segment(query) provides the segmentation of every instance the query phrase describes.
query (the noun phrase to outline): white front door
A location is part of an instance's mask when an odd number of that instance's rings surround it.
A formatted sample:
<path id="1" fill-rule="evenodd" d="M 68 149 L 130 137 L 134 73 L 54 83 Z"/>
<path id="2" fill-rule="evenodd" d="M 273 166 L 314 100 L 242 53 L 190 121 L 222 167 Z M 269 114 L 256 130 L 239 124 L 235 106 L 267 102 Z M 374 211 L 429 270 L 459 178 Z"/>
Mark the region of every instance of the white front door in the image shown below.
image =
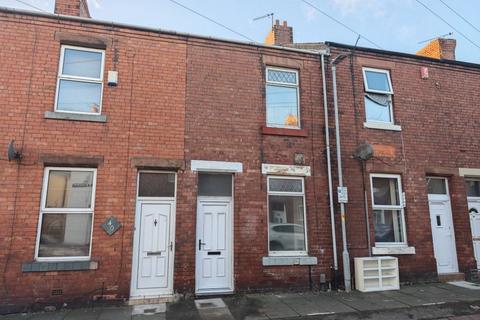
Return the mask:
<path id="1" fill-rule="evenodd" d="M 446 178 L 430 177 L 428 178 L 428 185 L 429 192 L 428 196 L 431 225 L 433 242 L 434 252 L 437 264 L 437 271 L 439 274 L 444 273 L 451 273 L 458 272 L 458 266 L 452 215 L 447 179 Z"/>
<path id="2" fill-rule="evenodd" d="M 232 255 L 232 221 L 231 198 L 226 198 L 198 197 L 197 216 L 196 263 L 196 294 L 223 293 L 228 293 L 233 291 L 233 280 L 232 276 L 233 272 Z"/>
<path id="3" fill-rule="evenodd" d="M 137 208 L 136 226 L 134 251 L 134 256 L 132 268 L 132 289 L 131 296 L 154 296 L 171 294 L 173 281 L 172 277 L 173 259 L 173 228 L 172 224 L 174 209 L 174 201 L 139 201 Z"/>
<path id="4" fill-rule="evenodd" d="M 470 219 L 471 228 L 473 244 L 474 252 L 477 263 L 477 269 L 480 269 L 480 197 L 468 197 L 468 204 Z"/>

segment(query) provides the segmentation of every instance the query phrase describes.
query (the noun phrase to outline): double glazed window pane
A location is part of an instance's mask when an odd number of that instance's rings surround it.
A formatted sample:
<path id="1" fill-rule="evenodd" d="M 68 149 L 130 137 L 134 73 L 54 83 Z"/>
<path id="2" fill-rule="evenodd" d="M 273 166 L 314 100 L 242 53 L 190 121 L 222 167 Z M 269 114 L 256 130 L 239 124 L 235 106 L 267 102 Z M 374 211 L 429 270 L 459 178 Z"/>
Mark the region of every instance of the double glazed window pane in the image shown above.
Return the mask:
<path id="1" fill-rule="evenodd" d="M 267 114 L 267 124 L 275 126 L 288 126 L 297 127 L 299 126 L 298 119 L 298 110 L 297 87 L 288 87 L 272 85 L 267 85 L 266 92 Z"/>
<path id="2" fill-rule="evenodd" d="M 71 213 L 65 214 L 61 213 L 57 214 L 45 213 L 42 220 L 41 233 L 39 244 L 38 257 L 80 257 L 89 255 L 90 241 L 90 237 L 92 218 L 91 213 Z"/>
<path id="3" fill-rule="evenodd" d="M 295 72 L 283 70 L 268 69 L 267 72 L 267 81 L 271 82 L 275 82 L 287 84 L 291 84 L 295 85 L 298 83 L 297 80 L 297 73 Z"/>
<path id="4" fill-rule="evenodd" d="M 198 176 L 198 195 L 203 196 L 223 196 L 230 197 L 232 194 L 232 174 L 205 174 L 200 173 Z"/>
<path id="5" fill-rule="evenodd" d="M 64 52 L 62 75 L 80 77 L 84 77 L 97 79 L 101 79 L 102 59 L 102 53 L 98 52 L 76 50 L 74 49 L 65 49 Z"/>
<path id="6" fill-rule="evenodd" d="M 372 186 L 374 202 L 374 206 L 400 206 L 400 197 L 399 192 L 398 179 L 394 178 L 387 178 L 373 177 L 372 182 L 373 186 Z"/>
<path id="7" fill-rule="evenodd" d="M 446 181 L 445 179 L 431 178 L 427 178 L 428 192 L 428 194 L 447 195 Z"/>
<path id="8" fill-rule="evenodd" d="M 403 222 L 402 219 L 401 210 L 374 210 L 374 216 L 375 222 L 374 226 L 375 230 L 375 242 L 404 242 Z"/>
<path id="9" fill-rule="evenodd" d="M 57 110 L 62 111 L 70 111 L 88 113 L 99 113 L 101 100 L 102 84 L 100 83 L 77 81 L 67 80 L 61 79 L 59 82 L 57 106 Z"/>
<path id="10" fill-rule="evenodd" d="M 304 211 L 303 196 L 291 196 L 269 195 L 269 251 L 306 251 L 304 221 Z"/>
<path id="11" fill-rule="evenodd" d="M 139 188 L 138 195 L 141 197 L 175 197 L 175 173 L 154 173 L 144 172 L 140 173 L 139 180 Z"/>
<path id="12" fill-rule="evenodd" d="M 269 191 L 274 192 L 303 192 L 302 181 L 303 180 L 297 179 L 288 179 L 277 178 L 273 179 L 269 179 Z"/>
<path id="13" fill-rule="evenodd" d="M 48 185 L 45 208 L 92 208 L 93 173 L 92 171 L 75 171 L 49 170 Z"/>
<path id="14" fill-rule="evenodd" d="M 387 93 L 391 93 L 391 90 L 387 73 L 368 70 L 367 71 L 366 69 L 365 74 L 367 85 L 368 86 L 367 91 L 370 90 L 381 91 Z"/>
<path id="15" fill-rule="evenodd" d="M 387 105 L 380 104 L 374 101 L 367 96 L 366 95 L 364 99 L 365 101 L 365 107 L 366 117 L 367 121 L 388 122 L 392 122 L 391 114 L 391 110 L 390 103 L 386 104 Z"/>
<path id="16" fill-rule="evenodd" d="M 470 197 L 480 197 L 480 181 L 472 180 L 467 180 L 466 183 L 467 195 Z"/>

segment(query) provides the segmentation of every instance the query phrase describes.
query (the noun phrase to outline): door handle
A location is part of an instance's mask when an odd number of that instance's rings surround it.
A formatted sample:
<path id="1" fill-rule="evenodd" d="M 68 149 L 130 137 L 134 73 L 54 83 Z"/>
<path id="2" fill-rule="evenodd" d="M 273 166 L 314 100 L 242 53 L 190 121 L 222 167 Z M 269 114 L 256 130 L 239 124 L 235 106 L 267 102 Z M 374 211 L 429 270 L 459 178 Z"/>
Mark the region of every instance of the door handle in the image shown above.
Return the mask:
<path id="1" fill-rule="evenodd" d="M 202 243 L 202 242 L 200 238 L 198 241 L 198 248 L 200 252 L 201 248 L 202 245 L 206 245 L 206 243 Z"/>

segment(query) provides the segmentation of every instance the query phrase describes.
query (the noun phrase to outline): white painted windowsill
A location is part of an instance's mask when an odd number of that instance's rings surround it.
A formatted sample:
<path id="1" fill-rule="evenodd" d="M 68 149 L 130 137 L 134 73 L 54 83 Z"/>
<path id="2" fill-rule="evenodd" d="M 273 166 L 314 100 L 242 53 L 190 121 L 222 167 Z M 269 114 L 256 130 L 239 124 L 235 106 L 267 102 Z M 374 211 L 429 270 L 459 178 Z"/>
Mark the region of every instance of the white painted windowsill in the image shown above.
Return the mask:
<path id="1" fill-rule="evenodd" d="M 380 247 L 378 247 L 377 245 L 376 247 L 372 247 L 372 254 L 375 255 L 401 255 L 416 254 L 415 247 L 403 246 Z"/>
<path id="2" fill-rule="evenodd" d="M 364 124 L 363 124 L 365 128 L 376 129 L 384 130 L 397 131 L 402 131 L 402 129 L 400 125 L 395 125 L 390 123 L 374 122 L 364 122 Z"/>

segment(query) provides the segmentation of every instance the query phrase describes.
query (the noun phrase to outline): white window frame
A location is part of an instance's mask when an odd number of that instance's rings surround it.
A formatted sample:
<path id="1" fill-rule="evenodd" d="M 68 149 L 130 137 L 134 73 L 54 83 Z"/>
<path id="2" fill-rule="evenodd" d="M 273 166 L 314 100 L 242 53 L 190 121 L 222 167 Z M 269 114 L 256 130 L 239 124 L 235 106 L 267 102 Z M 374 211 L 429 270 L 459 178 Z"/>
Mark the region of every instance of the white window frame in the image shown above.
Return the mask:
<path id="1" fill-rule="evenodd" d="M 65 45 L 61 45 L 61 51 L 58 72 L 57 80 L 57 84 L 55 98 L 55 112 L 81 114 L 100 115 L 102 111 L 103 93 L 104 84 L 103 83 L 103 79 L 105 63 L 105 50 L 82 47 L 77 46 Z M 101 85 L 101 91 L 99 105 L 99 113 L 91 112 L 72 111 L 66 110 L 58 110 L 58 99 L 60 91 L 60 81 L 62 80 L 90 83 L 95 83 Z M 99 78 L 84 77 L 78 76 L 67 75 L 63 75 L 63 69 L 65 50 L 67 49 L 82 51 L 93 52 L 102 54 L 100 76 Z"/>
<path id="2" fill-rule="evenodd" d="M 370 187 L 372 210 L 372 215 L 374 210 L 399 210 L 401 215 L 402 230 L 404 242 L 375 242 L 375 247 L 406 247 L 408 242 L 407 241 L 407 237 L 404 207 L 405 209 L 404 201 L 404 197 L 403 193 L 402 186 L 401 176 L 397 174 L 387 174 L 371 173 L 370 176 Z M 373 178 L 388 178 L 397 180 L 399 201 L 399 205 L 375 205 L 374 199 L 373 184 Z"/>
<path id="3" fill-rule="evenodd" d="M 365 90 L 367 92 L 376 93 L 381 94 L 392 95 L 394 94 L 390 76 L 390 74 L 389 70 L 372 68 L 367 67 L 363 67 L 362 69 L 364 82 Z M 387 77 L 390 89 L 390 91 L 386 91 L 371 89 L 368 86 L 367 77 L 366 72 L 368 71 L 385 74 Z"/>
<path id="4" fill-rule="evenodd" d="M 277 176 L 273 175 L 267 177 L 267 223 L 268 227 L 267 230 L 267 240 L 268 256 L 308 256 L 308 244 L 306 212 L 305 191 L 305 184 L 304 177 L 300 177 L 296 176 L 295 177 L 287 176 Z M 270 195 L 279 196 L 296 196 L 294 197 L 302 196 L 303 200 L 303 216 L 305 244 L 305 250 L 301 251 L 270 251 L 270 208 L 269 197 Z M 270 191 L 270 179 L 280 179 L 301 180 L 302 184 L 302 192 L 288 192 Z"/>
<path id="5" fill-rule="evenodd" d="M 476 177 L 478 178 L 467 177 L 463 180 L 465 180 L 465 184 L 468 182 L 466 181 L 470 181 L 479 182 L 480 184 L 480 178 Z M 468 196 L 468 189 L 467 192 L 467 198 L 471 200 L 473 200 L 480 201 L 480 197 L 478 196 Z M 448 182 L 447 184 L 447 189 L 448 187 Z"/>
<path id="6" fill-rule="evenodd" d="M 265 79 L 266 82 L 265 87 L 265 97 L 266 119 L 266 126 L 269 127 L 276 128 L 297 129 L 301 129 L 300 114 L 300 94 L 299 87 L 300 89 L 299 78 L 299 74 L 298 70 L 278 67 L 266 66 Z M 273 124 L 268 124 L 268 112 L 266 88 L 269 85 L 291 88 L 296 88 L 297 106 L 297 126 L 293 126 Z M 268 74 L 270 70 L 276 71 L 291 72 L 296 74 L 296 84 L 291 84 L 282 82 L 274 81 L 268 81 Z"/>
<path id="7" fill-rule="evenodd" d="M 379 121 L 371 120 L 366 117 L 366 104 L 365 107 L 365 120 L 364 127 L 371 128 L 389 130 L 400 131 L 398 127 L 394 125 L 393 101 L 392 97 L 394 93 L 393 91 L 393 87 L 391 82 L 390 73 L 388 70 L 372 68 L 364 67 L 362 69 L 364 84 L 365 92 L 368 93 L 380 94 L 387 95 L 389 100 L 389 105 L 390 121 Z M 386 74 L 389 83 L 390 91 L 385 91 L 370 89 L 368 86 L 366 72 L 369 71 Z M 369 99 L 366 96 L 365 99 Z"/>
<path id="8" fill-rule="evenodd" d="M 35 261 L 89 261 L 91 258 L 92 243 L 93 237 L 94 215 L 94 211 L 96 188 L 97 169 L 95 168 L 62 167 L 46 167 L 44 171 L 40 210 L 37 229 L 37 235 L 35 251 Z M 73 213 L 78 213 L 91 214 L 90 246 L 88 256 L 79 256 L 57 257 L 38 257 L 43 217 L 44 214 L 48 214 L 52 213 L 62 213 L 66 214 Z M 90 208 L 46 208 L 46 199 L 48 191 L 48 186 L 50 171 L 76 171 L 93 172 L 92 188 L 91 203 Z"/>

